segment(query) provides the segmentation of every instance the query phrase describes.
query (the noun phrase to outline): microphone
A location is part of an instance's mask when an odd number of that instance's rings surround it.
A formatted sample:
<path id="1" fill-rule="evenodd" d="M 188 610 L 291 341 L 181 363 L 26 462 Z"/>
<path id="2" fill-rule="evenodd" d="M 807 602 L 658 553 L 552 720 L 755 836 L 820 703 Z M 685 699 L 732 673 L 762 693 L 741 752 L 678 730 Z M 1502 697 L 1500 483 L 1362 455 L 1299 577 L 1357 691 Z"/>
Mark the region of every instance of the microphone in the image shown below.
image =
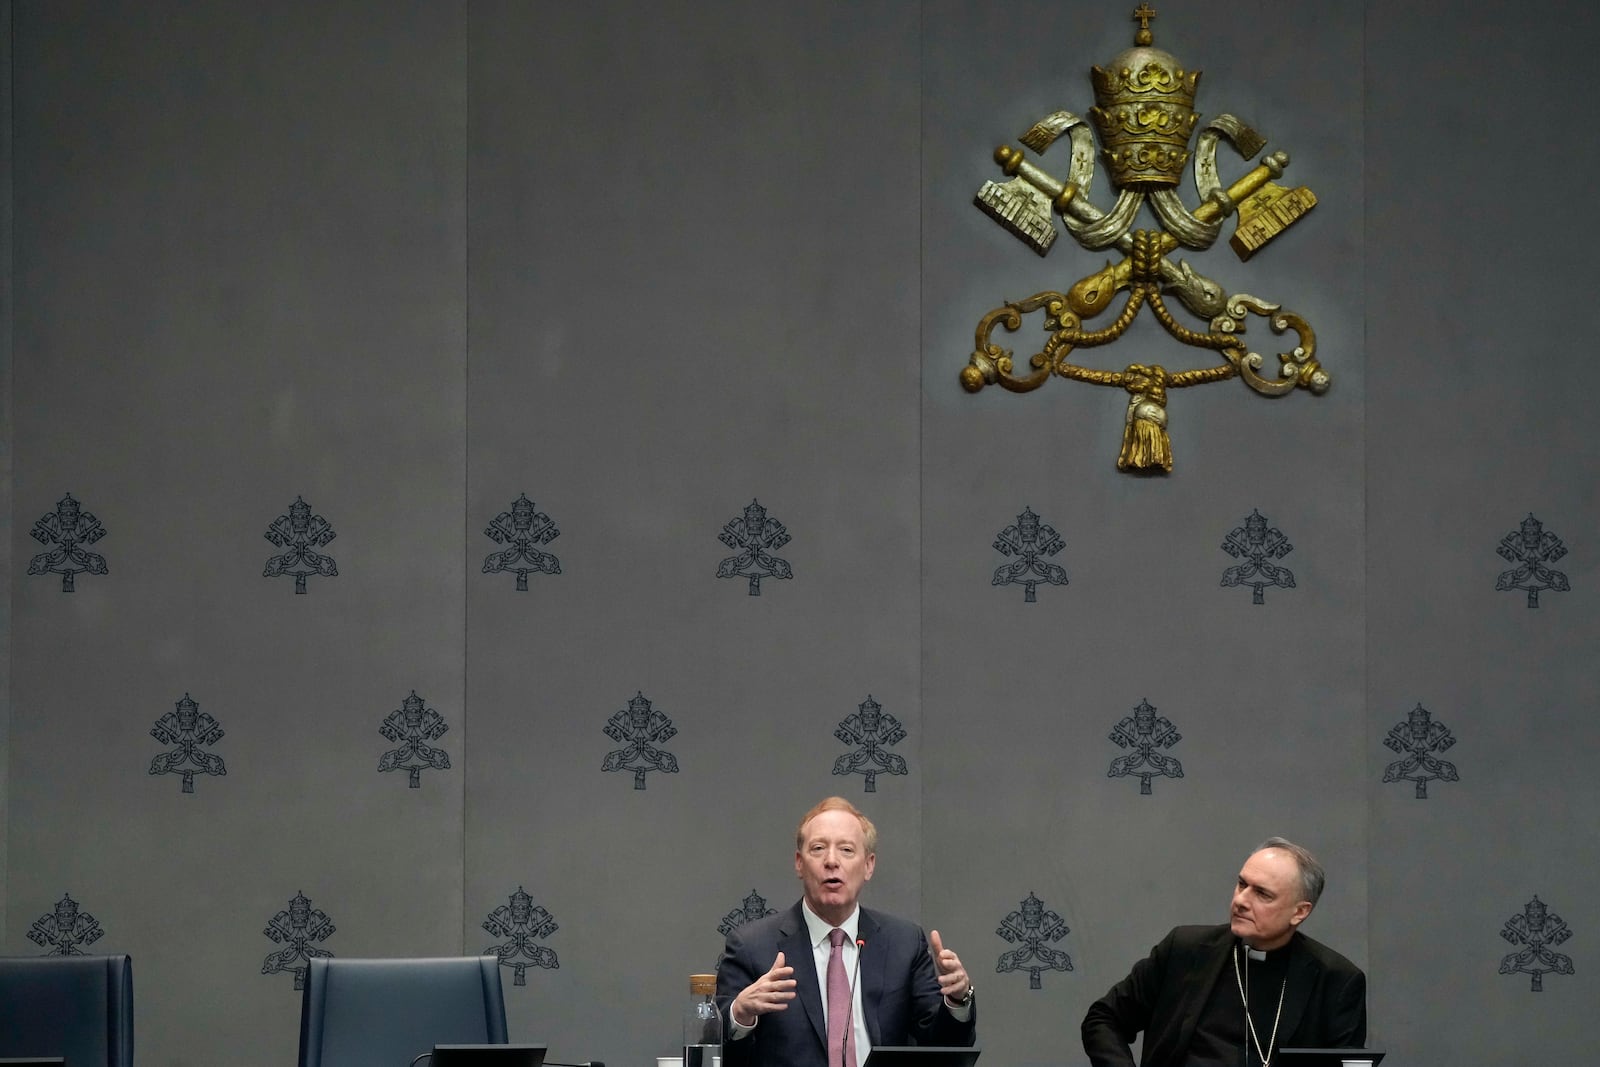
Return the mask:
<path id="1" fill-rule="evenodd" d="M 853 966 L 849 987 L 850 994 L 848 999 L 842 1040 L 841 1061 L 846 1067 L 850 1067 L 847 1052 L 854 1040 L 853 1023 L 853 1011 L 856 985 L 866 942 L 864 938 L 858 937 L 855 942 L 857 949 L 857 955 Z"/>

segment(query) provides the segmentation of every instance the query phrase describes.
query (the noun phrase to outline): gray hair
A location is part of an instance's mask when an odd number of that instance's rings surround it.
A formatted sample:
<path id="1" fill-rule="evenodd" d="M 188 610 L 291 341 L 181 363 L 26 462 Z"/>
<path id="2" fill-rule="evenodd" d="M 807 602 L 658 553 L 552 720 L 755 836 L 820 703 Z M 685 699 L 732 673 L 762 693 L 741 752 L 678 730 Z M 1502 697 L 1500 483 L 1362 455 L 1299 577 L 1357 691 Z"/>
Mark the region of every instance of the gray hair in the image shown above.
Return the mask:
<path id="1" fill-rule="evenodd" d="M 1267 839 L 1257 846 L 1252 854 L 1268 849 L 1278 849 L 1289 853 L 1295 860 L 1299 871 L 1304 899 L 1315 906 L 1325 886 L 1325 872 L 1323 867 L 1309 850 L 1282 837 L 1273 836 Z"/>

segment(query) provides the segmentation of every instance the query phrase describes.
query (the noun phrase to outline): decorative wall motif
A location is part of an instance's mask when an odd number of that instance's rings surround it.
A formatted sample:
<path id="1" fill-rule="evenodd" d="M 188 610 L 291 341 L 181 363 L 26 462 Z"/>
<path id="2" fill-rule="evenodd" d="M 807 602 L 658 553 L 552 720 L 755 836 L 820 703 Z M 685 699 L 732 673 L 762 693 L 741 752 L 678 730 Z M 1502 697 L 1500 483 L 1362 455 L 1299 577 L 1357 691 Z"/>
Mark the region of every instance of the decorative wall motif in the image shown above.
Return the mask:
<path id="1" fill-rule="evenodd" d="M 907 732 L 895 716 L 883 712 L 879 703 L 869 694 L 866 700 L 858 705 L 858 710 L 840 722 L 834 732 L 835 737 L 847 745 L 857 746 L 852 751 L 838 758 L 833 767 L 833 775 L 864 774 L 866 793 L 876 792 L 876 774 L 883 773 L 903 776 L 908 773 L 908 765 L 903 757 L 886 749 L 907 737 Z"/>
<path id="2" fill-rule="evenodd" d="M 1561 944 L 1571 937 L 1571 931 L 1560 917 L 1548 911 L 1547 906 L 1535 895 L 1525 906 L 1523 912 L 1508 919 L 1500 933 L 1503 938 L 1514 945 L 1523 945 L 1520 950 L 1502 958 L 1499 968 L 1499 974 L 1525 973 L 1531 975 L 1531 992 L 1543 992 L 1542 977 L 1547 973 L 1570 975 L 1575 973 L 1572 958 L 1551 950 L 1550 946 Z"/>
<path id="3" fill-rule="evenodd" d="M 653 708 L 652 702 L 639 691 L 624 710 L 616 712 L 608 720 L 603 732 L 624 747 L 609 752 L 604 758 L 602 772 L 633 771 L 635 790 L 646 789 L 646 774 L 652 770 L 676 774 L 680 769 L 673 753 L 655 747 L 671 739 L 677 732 L 671 720 L 661 712 Z"/>
<path id="4" fill-rule="evenodd" d="M 1122 719 L 1109 734 L 1109 739 L 1122 748 L 1132 748 L 1134 752 L 1113 760 L 1108 770 L 1108 777 L 1138 776 L 1140 780 L 1140 795 L 1152 795 L 1152 777 L 1183 778 L 1184 772 L 1180 761 L 1156 750 L 1171 747 L 1183 739 L 1168 718 L 1156 716 L 1157 709 L 1145 699 L 1135 708 L 1133 715 Z"/>
<path id="5" fill-rule="evenodd" d="M 1543 948 L 1576 959 L 1597 930 L 1582 875 L 1600 869 L 1596 795 L 1581 770 L 1600 750 L 1594 536 L 1594 362 L 1581 339 L 1593 154 L 1566 92 L 1595 58 L 1600 4 L 1497 16 L 1494 5 L 1226 4 L 1163 8 L 1154 32 L 1210 74 L 1194 105 L 1271 118 L 1272 141 L 1247 162 L 1216 140 L 1222 186 L 1284 146 L 1323 202 L 1239 268 L 1224 245 L 1152 255 L 1153 193 L 1115 244 L 1089 252 L 1074 234 L 1034 262 L 967 202 L 993 168 L 998 143 L 1067 180 L 1077 128 L 1015 140 L 1048 107 L 1073 106 L 1094 143 L 1094 186 L 1072 197 L 1117 213 L 1088 71 L 1123 51 L 1126 4 L 702 4 L 602 25 L 582 4 L 418 4 L 391 18 L 339 0 L 280 16 L 227 4 L 168 20 L 132 4 L 13 5 L 16 225 L 6 465 L 14 468 L 15 567 L 74 546 L 10 596 L 9 951 L 46 953 L 29 928 L 62 900 L 85 924 L 78 952 L 132 951 L 140 977 L 140 1063 L 288 1067 L 300 995 L 283 972 L 240 996 L 278 891 L 311 883 L 345 935 L 309 943 L 348 956 L 473 952 L 514 939 L 471 923 L 505 904 L 528 932 L 511 1030 L 567 1057 L 647 1066 L 673 1039 L 673 1017 L 614 1006 L 679 1000 L 682 972 L 705 969 L 721 921 L 788 850 L 769 834 L 698 850 L 710 806 L 737 803 L 736 827 L 786 827 L 832 784 L 828 719 L 863 684 L 918 721 L 918 772 L 866 795 L 894 860 L 867 899 L 916 905 L 974 967 L 1029 944 L 995 933 L 1022 883 L 1079 924 L 1047 947 L 1086 965 L 1029 1002 L 1032 966 L 993 975 L 1013 1002 L 986 1006 L 981 1067 L 1082 1060 L 1071 1032 L 1083 978 L 1132 961 L 1172 922 L 1204 920 L 1220 898 L 1163 919 L 1161 865 L 1235 864 L 1245 823 L 1291 791 L 1288 832 L 1325 855 L 1332 893 L 1310 932 L 1375 965 L 1371 1020 L 1395 1067 L 1426 1064 L 1442 1033 L 1464 1066 L 1591 1062 L 1581 974 L 1523 1002 L 1534 974 L 1493 970 L 1525 942 L 1488 941 L 1522 889 L 1551 891 L 1580 935 Z M 1060 343 L 1043 306 L 990 340 L 1061 363 L 1037 396 L 965 395 L 954 380 L 981 314 L 1044 283 L 1062 296 L 1107 260 L 1129 278 L 1079 336 L 1110 327 L 1151 265 L 1165 309 L 1197 334 L 1223 333 L 1183 304 L 1184 271 L 1306 313 L 1336 378 L 1367 324 L 1352 390 L 1260 400 L 1239 380 L 1199 394 L 1167 380 L 1228 359 L 1167 334 L 1148 301 L 1114 343 Z M 638 798 L 592 764 L 632 741 L 594 738 L 630 680 L 685 716 L 688 767 Z M 345 583 L 254 587 L 261 521 L 291 489 L 341 518 Z M 1136 750 L 1093 736 L 1136 683 L 1197 730 L 1160 802 L 1092 769 Z M 1247 502 L 1284 523 L 1306 583 L 1257 617 L 1211 556 Z M 983 548 L 1020 494 L 1075 534 L 1057 593 L 981 583 L 1024 554 Z M 400 686 L 433 688 L 450 762 L 423 794 L 372 759 L 400 744 L 377 733 Z M 800 525 L 794 580 L 711 574 L 749 545 L 710 547 L 745 491 Z M 193 797 L 138 772 L 181 744 L 150 733 L 179 686 L 226 734 L 195 748 L 227 769 Z M 1495 551 L 1535 507 L 1574 563 L 1539 544 L 1532 557 L 1580 596 L 1558 596 L 1533 566 L 1517 598 L 1484 596 L 1527 563 Z M 1165 419 L 1176 480 L 1130 480 L 1106 466 L 1112 435 L 1159 458 Z M 1381 724 L 1428 694 L 1462 754 Z M 77 534 L 27 543 L 49 497 L 76 484 Z M 1250 311 L 1237 344 L 1267 359 L 1300 343 Z M 976 834 L 1012 873 L 981 888 L 961 864 Z M 568 917 L 542 937 L 537 898 L 494 895 L 520 873 Z M 1142 853 L 1104 897 L 1094 862 L 1131 845 Z M 1194 215 L 1193 154 L 1215 113 L 1199 114 L 1176 192 Z M 1440 971 L 1464 933 L 1476 940 L 1464 982 Z M 655 920 L 675 933 L 633 946 L 630 932 Z M 79 563 L 117 555 L 116 583 Z M 1109 380 L 1054 386 L 1075 365 Z M 1182 817 L 1202 793 L 1221 817 Z"/>
<path id="6" fill-rule="evenodd" d="M 175 710 L 167 713 L 157 720 L 149 733 L 163 744 L 174 746 L 171 750 L 157 755 L 151 762 L 148 773 L 152 775 L 182 774 L 181 792 L 188 795 L 194 793 L 194 778 L 196 774 L 225 776 L 227 772 L 223 759 L 218 755 L 202 751 L 202 746 L 212 746 L 225 735 L 221 725 L 208 713 L 200 712 L 197 704 L 186 691 L 185 697 L 175 703 Z"/>
<path id="7" fill-rule="evenodd" d="M 1267 519 L 1254 508 L 1241 526 L 1235 528 L 1226 535 L 1221 546 L 1231 557 L 1244 561 L 1225 570 L 1220 583 L 1222 587 L 1249 586 L 1253 589 L 1252 604 L 1264 604 L 1264 588 L 1295 589 L 1295 577 L 1288 568 L 1274 563 L 1292 551 L 1293 546 L 1279 529 L 1267 527 Z"/>
<path id="8" fill-rule="evenodd" d="M 721 560 L 717 573 L 718 578 L 746 577 L 748 581 L 748 595 L 759 596 L 761 578 L 792 579 L 792 568 L 787 561 L 772 554 L 789 542 L 791 538 L 783 524 L 768 516 L 766 509 L 753 499 L 743 512 L 742 517 L 730 520 L 718 535 L 719 540 L 738 554 Z"/>
<path id="9" fill-rule="evenodd" d="M 428 742 L 438 740 L 449 728 L 439 713 L 426 705 L 413 689 L 400 708 L 390 712 L 380 727 L 380 733 L 400 746 L 384 753 L 380 758 L 378 769 L 380 773 L 401 770 L 409 771 L 409 788 L 419 788 L 421 771 L 426 768 L 446 770 L 451 767 L 449 755 L 442 749 L 430 746 Z"/>
<path id="10" fill-rule="evenodd" d="M 30 532 L 37 542 L 55 547 L 30 558 L 28 575 L 55 573 L 62 575 L 62 593 L 72 593 L 75 588 L 75 576 L 80 573 L 103 575 L 109 573 L 105 556 L 89 551 L 85 546 L 98 542 L 108 532 L 94 515 L 82 510 L 80 504 L 69 492 L 57 504 L 55 510 L 37 519 Z"/>
<path id="11" fill-rule="evenodd" d="M 488 574 L 510 571 L 516 574 L 516 592 L 528 592 L 528 575 L 535 572 L 555 575 L 561 573 L 560 561 L 555 555 L 540 550 L 537 546 L 547 544 L 561 534 L 549 516 L 539 511 L 524 493 L 505 511 L 496 516 L 485 530 L 485 535 L 507 547 L 486 557 L 481 572 Z"/>
<path id="12" fill-rule="evenodd" d="M 1051 526 L 1042 523 L 1038 515 L 1025 505 L 1024 511 L 1018 515 L 1016 523 L 1002 530 L 993 543 L 993 547 L 1003 555 L 1016 558 L 995 570 L 991 581 L 994 586 L 1017 584 L 1024 585 L 1024 603 L 1036 603 L 1036 587 L 1041 582 L 1056 585 L 1068 585 L 1068 577 L 1064 568 L 1046 561 L 1044 557 L 1053 557 L 1065 547 L 1065 542 Z"/>
<path id="13" fill-rule="evenodd" d="M 1459 778 L 1456 766 L 1451 762 L 1438 758 L 1437 754 L 1446 751 L 1455 744 L 1455 739 L 1446 725 L 1433 720 L 1430 711 L 1418 703 L 1405 720 L 1392 727 L 1382 743 L 1393 751 L 1402 754 L 1402 758 L 1387 765 L 1382 779 L 1386 783 L 1406 780 L 1415 781 L 1415 798 L 1428 799 L 1427 783 L 1432 780 L 1455 782 Z"/>
<path id="14" fill-rule="evenodd" d="M 1124 390 L 1129 396 L 1117 469 L 1150 473 L 1173 469 L 1166 410 L 1169 390 L 1239 378 L 1260 395 L 1279 397 L 1301 386 L 1320 396 L 1331 382 L 1315 357 L 1315 336 L 1308 322 L 1273 303 L 1223 286 L 1166 256 L 1180 247 L 1204 251 L 1216 241 L 1228 216 L 1237 212 L 1240 221 L 1229 243 L 1243 262 L 1314 207 L 1318 198 L 1306 187 L 1290 189 L 1274 184 L 1290 161 L 1287 152 L 1275 152 L 1224 190 L 1216 163 L 1216 149 L 1223 140 L 1248 161 L 1264 148 L 1267 139 L 1228 113 L 1206 124 L 1194 146 L 1193 160 L 1198 206 L 1191 212 L 1176 192 L 1199 115 L 1193 108 L 1201 72 L 1185 70 L 1174 55 L 1153 46 L 1152 9 L 1141 3 L 1134 46 L 1091 72 L 1095 101 L 1088 121 L 1068 111 L 1054 111 L 1021 135 L 1022 144 L 1040 154 L 1064 135 L 1071 145 L 1066 181 L 1053 177 L 1008 144 L 995 149 L 994 158 L 1010 181 L 986 181 L 974 198 L 978 207 L 1043 257 L 1057 237 L 1053 217 L 1058 213 L 1073 239 L 1089 252 L 1116 249 L 1126 258 L 1084 276 L 1063 293 L 1049 289 L 989 311 L 977 325 L 975 348 L 959 377 L 968 393 L 995 383 L 1012 392 L 1030 392 L 1054 376 Z M 1122 337 L 1146 305 L 1170 337 L 1184 346 L 1221 353 L 1222 364 L 1171 373 L 1159 364 L 1130 363 L 1121 371 L 1083 366 L 1068 361 L 1075 349 L 1110 345 Z M 1263 358 L 1240 341 L 1250 315 L 1264 316 L 1275 334 L 1293 329 L 1299 344 L 1280 356 L 1279 378 L 1262 377 Z M 1013 353 L 991 339 L 997 325 L 1015 333 L 1026 315 L 1042 310 L 1048 340 L 1029 360 L 1029 373 L 1014 374 Z M 1095 170 L 1097 137 L 1119 199 L 1105 212 L 1087 199 Z M 1179 324 L 1162 295 L 1175 296 L 1191 314 L 1210 323 L 1203 333 Z M 1083 325 L 1108 310 L 1119 290 L 1129 294 L 1117 319 L 1099 331 Z M 1147 204 L 1162 225 L 1158 230 L 1132 228 Z"/>
<path id="15" fill-rule="evenodd" d="M 549 969 L 559 969 L 559 961 L 555 949 L 535 943 L 539 939 L 548 937 L 560 928 L 546 908 L 534 904 L 531 896 L 521 885 L 510 895 L 508 904 L 499 906 L 490 913 L 480 926 L 494 937 L 503 938 L 503 942 L 485 947 L 480 954 L 497 956 L 500 966 L 513 969 L 513 986 L 526 986 L 526 967 L 531 966 Z"/>
<path id="16" fill-rule="evenodd" d="M 1567 550 L 1559 537 L 1544 530 L 1542 522 L 1530 512 L 1519 528 L 1506 535 L 1497 548 L 1497 554 L 1515 566 L 1499 574 L 1496 584 L 1497 591 L 1526 590 L 1528 609 L 1539 608 L 1539 593 L 1544 590 L 1567 592 L 1571 587 L 1565 573 L 1553 569 L 1550 565 L 1566 556 Z"/>
<path id="17" fill-rule="evenodd" d="M 718 932 L 725 937 L 733 931 L 753 920 L 777 914 L 776 910 L 769 907 L 766 899 L 753 889 L 751 893 L 745 897 L 741 905 L 726 914 L 718 925 Z"/>
<path id="18" fill-rule="evenodd" d="M 263 571 L 265 577 L 292 575 L 295 579 L 295 594 L 307 594 L 307 578 L 313 574 L 329 577 L 338 576 L 337 564 L 331 556 L 318 552 L 336 537 L 335 531 L 321 515 L 313 514 L 311 507 L 298 496 L 286 513 L 275 519 L 264 534 L 265 538 L 284 551 L 268 559 Z"/>
<path id="19" fill-rule="evenodd" d="M 298 890 L 286 909 L 278 911 L 263 928 L 263 934 L 284 948 L 266 955 L 260 973 L 264 975 L 293 971 L 295 990 L 303 990 L 310 959 L 331 958 L 336 954 L 316 944 L 331 936 L 337 929 L 324 911 L 312 908 L 310 899 Z"/>
<path id="20" fill-rule="evenodd" d="M 49 948 L 43 955 L 50 956 L 85 955 L 83 950 L 100 939 L 105 934 L 98 921 L 66 893 L 52 911 L 35 919 L 27 933 L 28 938 L 39 946 Z"/>
<path id="21" fill-rule="evenodd" d="M 1019 909 L 1009 913 L 997 929 L 997 934 L 1008 942 L 1021 945 L 1015 949 L 1002 953 L 997 962 L 996 973 L 1025 970 L 1029 973 L 1029 990 L 1040 990 L 1042 986 L 1041 975 L 1044 970 L 1069 972 L 1074 969 L 1070 956 L 1064 951 L 1050 947 L 1047 943 L 1061 940 L 1071 930 L 1056 912 L 1045 910 L 1043 902 L 1031 892 L 1021 903 Z"/>

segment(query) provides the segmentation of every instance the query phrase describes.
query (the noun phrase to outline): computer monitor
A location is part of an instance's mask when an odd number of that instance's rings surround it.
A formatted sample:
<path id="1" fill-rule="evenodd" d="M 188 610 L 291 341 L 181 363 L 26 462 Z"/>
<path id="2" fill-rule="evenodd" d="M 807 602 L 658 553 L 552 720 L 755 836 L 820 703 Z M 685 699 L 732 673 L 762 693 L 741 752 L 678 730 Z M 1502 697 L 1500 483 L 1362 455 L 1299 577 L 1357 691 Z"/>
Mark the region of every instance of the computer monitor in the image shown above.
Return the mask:
<path id="1" fill-rule="evenodd" d="M 547 1045 L 523 1044 L 449 1044 L 434 1046 L 430 1067 L 542 1067 L 547 1049 Z"/>

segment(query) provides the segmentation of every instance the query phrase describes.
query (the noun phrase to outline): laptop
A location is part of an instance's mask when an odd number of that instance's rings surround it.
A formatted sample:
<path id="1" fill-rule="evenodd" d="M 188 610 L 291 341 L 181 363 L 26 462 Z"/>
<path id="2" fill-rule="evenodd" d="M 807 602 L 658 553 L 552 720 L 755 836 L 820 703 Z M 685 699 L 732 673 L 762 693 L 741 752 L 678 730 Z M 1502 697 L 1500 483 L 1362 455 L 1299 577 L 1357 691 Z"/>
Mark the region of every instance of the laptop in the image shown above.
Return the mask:
<path id="1" fill-rule="evenodd" d="M 547 1049 L 547 1045 L 523 1044 L 448 1044 L 434 1046 L 430 1067 L 542 1067 Z"/>
<path id="2" fill-rule="evenodd" d="M 861 1067 L 972 1067 L 981 1051 L 978 1047 L 942 1046 L 873 1046 Z"/>
<path id="3" fill-rule="evenodd" d="M 1274 1064 L 1280 1064 L 1284 1067 L 1376 1067 L 1386 1054 L 1380 1050 L 1353 1048 L 1281 1048 L 1273 1060 Z"/>

